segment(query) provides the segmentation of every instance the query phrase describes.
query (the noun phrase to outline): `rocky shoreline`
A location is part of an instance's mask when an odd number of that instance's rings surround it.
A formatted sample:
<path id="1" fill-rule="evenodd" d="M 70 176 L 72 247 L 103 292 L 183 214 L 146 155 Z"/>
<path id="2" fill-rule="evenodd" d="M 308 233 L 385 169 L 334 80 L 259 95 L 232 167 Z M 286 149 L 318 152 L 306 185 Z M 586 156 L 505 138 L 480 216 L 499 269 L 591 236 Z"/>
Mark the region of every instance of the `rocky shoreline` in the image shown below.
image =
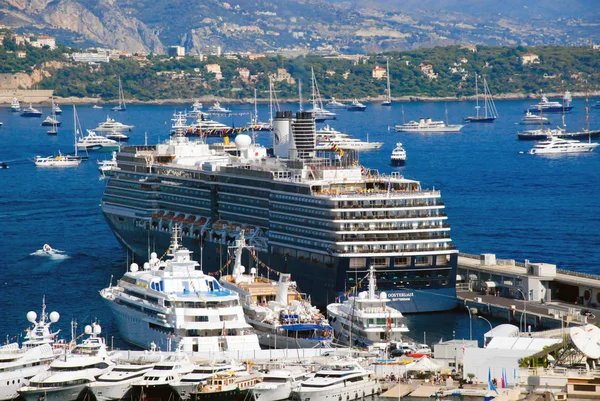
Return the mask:
<path id="1" fill-rule="evenodd" d="M 238 104 L 254 104 L 254 98 L 235 99 L 213 96 L 201 96 L 191 99 L 184 99 L 180 98 L 170 99 L 160 99 L 147 101 L 143 101 L 135 99 L 126 99 L 127 104 L 166 105 L 182 105 L 189 106 L 196 100 L 202 102 L 205 106 L 217 101 L 223 104 L 233 105 Z M 458 97 L 454 96 L 448 97 L 436 97 L 417 95 L 412 95 L 408 96 L 393 97 L 391 101 L 400 103 L 417 102 L 468 101 L 475 100 L 475 96 L 470 96 Z M 55 102 L 64 105 L 70 104 L 79 105 L 112 105 L 116 104 L 116 100 L 109 100 L 105 101 L 94 98 L 89 98 L 69 97 L 67 98 L 55 97 Z M 494 100 L 498 101 L 503 100 L 538 99 L 540 94 L 508 93 L 494 96 Z M 573 98 L 600 97 L 600 91 L 593 91 L 588 93 L 580 92 L 571 93 Z M 384 96 L 370 97 L 357 98 L 361 102 L 380 102 L 384 100 Z M 549 93 L 545 94 L 548 98 L 562 98 L 563 93 Z M 298 98 L 291 98 L 287 99 L 280 99 L 281 102 L 288 103 L 298 103 Z M 269 103 L 268 99 L 258 99 L 257 102 L 261 104 Z M 353 99 L 338 99 L 338 100 L 349 104 Z M 2 104 L 11 104 L 5 100 Z"/>

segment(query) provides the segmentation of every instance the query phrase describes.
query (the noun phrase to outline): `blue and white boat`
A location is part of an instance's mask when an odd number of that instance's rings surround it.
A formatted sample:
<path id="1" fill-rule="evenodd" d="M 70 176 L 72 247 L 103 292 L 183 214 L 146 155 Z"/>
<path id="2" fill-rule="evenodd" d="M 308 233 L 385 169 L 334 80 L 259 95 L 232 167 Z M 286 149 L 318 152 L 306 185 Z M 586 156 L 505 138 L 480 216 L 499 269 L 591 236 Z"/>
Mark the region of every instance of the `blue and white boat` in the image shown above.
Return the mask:
<path id="1" fill-rule="evenodd" d="M 557 101 L 549 101 L 547 97 L 543 94 L 540 103 L 533 105 L 529 107 L 528 111 L 532 113 L 546 113 L 550 112 L 559 113 L 563 113 L 571 111 L 574 108 L 571 104 L 572 98 L 570 92 L 566 91 L 563 96 L 562 103 Z"/>

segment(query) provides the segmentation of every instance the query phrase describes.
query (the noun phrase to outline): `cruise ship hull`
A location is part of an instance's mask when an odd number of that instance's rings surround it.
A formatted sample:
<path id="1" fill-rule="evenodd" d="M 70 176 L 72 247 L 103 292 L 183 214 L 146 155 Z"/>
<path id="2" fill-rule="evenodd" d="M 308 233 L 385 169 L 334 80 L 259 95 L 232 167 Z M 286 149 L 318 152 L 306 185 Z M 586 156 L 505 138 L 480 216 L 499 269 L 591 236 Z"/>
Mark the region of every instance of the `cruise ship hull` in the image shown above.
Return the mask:
<path id="1" fill-rule="evenodd" d="M 311 296 L 311 302 L 323 311 L 329 303 L 334 302 L 337 296 L 345 291 L 346 287 L 344 280 L 348 265 L 348 258 L 337 257 L 333 266 L 328 266 L 306 259 L 294 258 L 274 253 L 258 252 L 257 257 L 268 266 L 278 271 L 291 273 L 300 290 Z M 138 263 L 146 261 L 150 252 L 156 252 L 161 256 L 169 246 L 171 233 L 166 231 L 147 230 L 135 225 L 133 217 L 119 216 L 105 213 L 105 218 L 118 240 Z M 454 309 L 457 302 L 455 286 L 443 288 L 411 289 L 413 288 L 385 289 L 390 301 L 389 305 L 403 313 L 420 313 L 441 311 Z M 228 261 L 228 245 L 208 241 L 204 241 L 202 252 L 203 257 L 202 265 L 205 272 L 215 272 Z M 201 254 L 200 239 L 183 236 L 182 245 L 193 251 L 196 259 Z M 146 348 L 152 339 L 140 335 L 136 332 L 128 341 Z M 127 321 L 116 319 L 120 331 L 125 338 L 128 327 Z M 457 255 L 453 253 L 449 267 L 455 275 Z M 249 270 L 252 266 L 253 261 L 249 258 L 243 261 Z M 145 339 L 144 344 L 136 344 L 136 339 Z"/>

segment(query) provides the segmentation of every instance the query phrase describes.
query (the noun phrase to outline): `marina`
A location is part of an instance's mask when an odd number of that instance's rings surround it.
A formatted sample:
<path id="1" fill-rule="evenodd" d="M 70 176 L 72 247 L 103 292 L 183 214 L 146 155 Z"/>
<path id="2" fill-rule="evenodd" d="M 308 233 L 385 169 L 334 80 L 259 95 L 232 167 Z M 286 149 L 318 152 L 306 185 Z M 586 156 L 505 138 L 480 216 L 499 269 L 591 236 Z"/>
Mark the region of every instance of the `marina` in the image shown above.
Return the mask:
<path id="1" fill-rule="evenodd" d="M 493 125 L 501 128 L 466 126 L 459 135 L 414 136 L 388 133 L 387 126 L 397 122 L 398 107 L 391 105 L 395 115 L 374 104 L 370 104 L 364 114 L 374 113 L 379 119 L 375 126 L 365 126 L 360 113 L 348 113 L 338 118 L 340 130 L 363 124 L 362 130 L 354 131 L 361 140 L 368 136 L 384 143 L 380 151 L 360 154 L 360 164 L 388 173 L 396 172 L 442 192 L 452 230 L 452 240 L 462 252 L 478 253 L 482 250 L 504 250 L 498 257 L 543 261 L 556 264 L 564 269 L 581 269 L 581 274 L 597 272 L 598 268 L 588 237 L 593 234 L 594 227 L 577 224 L 582 218 L 577 210 L 569 210 L 569 218 L 552 227 L 552 244 L 546 244 L 530 237 L 531 230 L 549 230 L 548 225 L 557 219 L 546 213 L 548 192 L 552 187 L 553 201 L 570 202 L 575 195 L 581 207 L 591 207 L 595 188 L 587 170 L 593 169 L 598 159 L 595 153 L 546 161 L 518 155 L 525 148 L 514 137 L 517 127 L 499 137 L 496 129 L 507 129 L 499 118 Z M 74 318 L 87 322 L 94 318 L 101 318 L 107 341 L 129 349 L 100 299 L 90 294 L 107 286 L 111 276 L 120 277 L 132 262 L 132 254 L 125 254 L 104 222 L 97 206 L 106 184 L 97 180 L 98 175 L 96 163 L 83 163 L 71 173 L 61 170 L 36 172 L 32 164 L 19 165 L 19 155 L 30 155 L 26 146 L 9 147 L 7 160 L 12 167 L 2 173 L 16 174 L 40 185 L 29 197 L 22 191 L 31 189 L 22 184 L 16 186 L 14 195 L 28 200 L 24 203 L 5 207 L 4 217 L 10 218 L 17 213 L 27 216 L 44 235 L 43 241 L 68 252 L 65 259 L 55 259 L 50 256 L 32 256 L 33 251 L 41 247 L 39 238 L 19 238 L 16 255 L 6 251 L 10 266 L 29 270 L 32 277 L 40 280 L 61 273 L 61 281 L 73 282 L 83 280 L 78 267 L 82 264 L 93 266 L 82 285 L 71 287 L 69 297 L 87 299 L 85 303 L 71 305 L 65 313 L 62 306 L 57 308 L 65 317 L 59 324 Z M 405 315 L 410 337 L 419 338 L 426 332 L 429 345 L 441 338 L 469 338 L 469 323 L 473 326 L 472 336 L 481 338 L 489 328 L 483 320 L 468 315 L 464 307 L 446 314 Z M 538 310 L 541 300 L 528 302 L 526 318 L 521 300 L 503 296 L 482 295 L 480 288 L 472 288 L 472 294 L 464 293 L 459 286 L 457 304 L 467 299 L 470 306 L 481 311 L 493 310 L 505 300 L 509 302 L 504 312 L 485 314 L 495 325 L 504 321 L 515 304 L 513 324 L 521 317 L 534 329 L 543 327 L 541 315 L 556 320 L 549 310 Z M 169 119 L 172 109 L 155 106 L 129 106 L 126 114 L 133 117 L 139 109 L 140 116 L 156 115 L 147 123 L 157 129 L 148 133 L 149 143 L 163 142 L 169 137 L 164 121 Z M 25 291 L 33 297 L 45 294 L 53 299 L 51 279 L 48 289 L 36 288 L 10 268 L 6 276 L 6 296 Z M 15 296 L 15 306 L 0 323 L 3 333 L 15 333 L 13 323 L 22 320 L 23 311 L 33 309 L 36 305 L 28 306 L 28 301 Z M 42 153 L 61 143 L 67 148 L 73 144 L 71 135 L 50 138 L 43 134 L 43 138 L 32 138 L 30 146 Z M 411 162 L 404 167 L 389 167 L 391 151 L 399 139 L 411 152 Z M 539 176 L 554 170 L 557 163 L 562 170 L 559 175 L 578 187 L 577 194 L 555 190 L 556 175 L 551 179 Z M 433 106 L 440 114 L 440 104 L 404 105 L 405 109 L 417 115 L 430 114 Z M 56 179 L 61 179 L 62 190 L 75 189 L 81 197 L 65 203 L 56 191 Z M 16 126 L 7 109 L 1 118 L 6 123 L 1 134 L 8 140 Z M 256 350 L 255 358 L 287 354 L 294 358 L 292 350 Z M 501 170 L 508 177 L 496 183 L 491 178 L 495 168 L 509 161 L 515 165 Z M 511 109 L 522 109 L 524 102 L 496 102 L 503 116 Z M 500 197 L 510 211 L 499 215 L 486 209 L 498 204 Z M 461 108 L 468 112 L 473 104 L 448 104 L 452 115 L 460 115 Z M 478 211 L 473 211 L 473 201 L 481 197 L 482 188 L 490 192 Z M 456 154 L 469 154 L 475 150 L 486 155 L 462 161 L 456 159 Z M 526 235 L 518 230 L 510 238 L 502 233 L 510 224 L 528 231 Z M 477 283 L 492 281 L 497 284 L 514 280 L 507 276 L 496 280 L 478 276 Z M 223 266 L 227 260 L 215 252 L 212 256 L 212 265 Z M 144 134 L 132 134 L 132 145 L 139 146 L 145 141 Z M 522 217 L 537 212 L 547 223 L 534 222 Z M 459 255 L 457 276 L 477 273 L 463 271 L 463 258 Z M 520 205 L 521 196 L 536 198 L 537 204 Z M 80 119 L 88 125 L 87 108 L 79 108 Z M 257 135 L 257 141 L 268 145 L 270 140 L 265 133 Z M 192 241 L 190 248 L 197 256 L 200 252 L 199 241 Z M 48 213 L 35 212 L 42 197 Z M 269 267 L 286 266 L 260 256 Z M 498 191 L 511 187 L 511 196 L 505 199 Z M 595 310 L 589 301 L 574 309 Z M 94 240 L 83 241 L 90 228 L 94 230 Z M 530 182 L 537 182 L 536 192 L 526 191 Z M 522 176 L 533 167 L 537 167 L 536 175 Z M 39 122 L 30 124 L 32 133 L 40 129 Z M 191 213 L 181 217 L 176 213 L 172 218 L 184 221 Z M 57 230 L 65 233 L 64 238 L 50 234 Z M 15 236 L 16 228 L 7 227 L 6 232 Z M 427 152 L 436 154 L 437 160 L 424 156 Z M 431 327 L 431 319 L 437 319 L 439 327 Z M 572 238 L 572 232 L 577 232 L 585 238 Z M 452 162 L 454 167 L 451 172 L 444 168 Z M 129 122 L 142 126 L 134 116 Z M 318 355 L 325 350 L 304 351 Z M 47 221 L 49 213 L 60 216 Z M 3 247 L 13 246 L 10 237 Z M 568 117 L 577 116 L 578 107 Z M 247 268 L 255 266 L 244 259 Z M 582 284 L 580 296 L 586 298 Z M 593 300 L 596 292 L 591 292 L 588 298 Z M 233 117 L 220 119 L 230 123 Z M 564 252 L 565 246 L 576 251 Z M 65 108 L 66 119 L 71 110 Z M 590 277 L 590 285 L 598 281 Z M 202 252 L 212 252 L 206 246 Z M 591 263 L 579 263 L 583 258 Z M 62 230 L 69 225 L 73 230 Z"/>

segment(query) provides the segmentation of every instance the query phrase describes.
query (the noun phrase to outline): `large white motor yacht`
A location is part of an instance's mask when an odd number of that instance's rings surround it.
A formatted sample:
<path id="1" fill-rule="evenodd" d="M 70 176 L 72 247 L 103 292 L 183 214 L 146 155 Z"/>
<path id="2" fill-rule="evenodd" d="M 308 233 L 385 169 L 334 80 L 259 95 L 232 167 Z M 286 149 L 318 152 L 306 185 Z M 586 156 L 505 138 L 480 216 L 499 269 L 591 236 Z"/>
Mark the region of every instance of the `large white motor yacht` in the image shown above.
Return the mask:
<path id="1" fill-rule="evenodd" d="M 464 125 L 458 124 L 447 124 L 443 121 L 434 121 L 430 118 L 424 119 L 423 118 L 418 121 L 420 122 L 413 121 L 400 125 L 396 125 L 395 130 L 402 132 L 436 133 L 447 132 L 458 132 L 462 129 Z"/>
<path id="2" fill-rule="evenodd" d="M 98 377 L 96 381 L 89 384 L 88 388 L 98 401 L 119 400 L 123 399 L 130 390 L 133 385 L 142 381 L 144 375 L 155 367 L 163 358 L 163 354 L 151 353 L 138 356 L 117 360 L 114 368 L 110 371 Z"/>
<path id="3" fill-rule="evenodd" d="M 385 292 L 381 292 L 378 296 L 375 292 L 376 285 L 374 269 L 371 265 L 368 275 L 368 291 L 358 293 L 356 296 L 350 297 L 342 303 L 332 303 L 327 306 L 328 318 L 335 332 L 336 338 L 339 342 L 353 346 L 360 346 L 384 350 L 390 342 L 401 342 L 403 334 L 409 331 L 402 313 L 386 304 L 390 301 Z"/>
<path id="4" fill-rule="evenodd" d="M 520 123 L 522 125 L 539 125 L 550 124 L 550 120 L 548 118 L 538 114 L 535 114 L 529 111 L 526 111 L 526 114 L 521 118 Z"/>
<path id="5" fill-rule="evenodd" d="M 323 315 L 307 300 L 307 296 L 298 292 L 295 283 L 291 281 L 290 274 L 279 273 L 279 282 L 265 277 L 257 276 L 257 268 L 252 268 L 250 274 L 244 274 L 245 268 L 242 264 L 242 253 L 246 245 L 243 231 L 235 242 L 235 256 L 232 274 L 222 277 L 219 283 L 224 287 L 238 293 L 242 304 L 247 321 L 256 329 L 261 345 L 271 348 L 287 348 L 291 349 L 300 348 L 330 347 L 333 339 L 333 330 Z"/>
<path id="6" fill-rule="evenodd" d="M 301 368 L 295 369 L 291 367 L 286 369 L 281 369 L 271 370 L 263 376 L 262 380 L 250 389 L 255 400 L 266 401 L 277 401 L 290 399 L 292 392 L 300 389 L 300 384 L 312 376 L 307 371 Z"/>
<path id="7" fill-rule="evenodd" d="M 348 106 L 347 105 L 339 101 L 337 101 L 333 96 L 331 100 L 325 106 L 331 109 L 344 109 Z"/>
<path id="8" fill-rule="evenodd" d="M 331 149 L 333 145 L 345 150 L 354 150 L 361 151 L 376 150 L 380 148 L 384 144 L 381 142 L 377 142 L 361 141 L 360 139 L 354 138 L 347 134 L 341 132 L 328 125 L 316 130 L 316 143 L 315 150 L 327 150 Z"/>
<path id="9" fill-rule="evenodd" d="M 592 142 L 583 142 L 575 140 L 561 138 L 554 136 L 549 136 L 548 140 L 537 142 L 534 146 L 528 153 L 534 155 L 556 154 L 575 153 L 590 152 L 600 144 Z"/>
<path id="10" fill-rule="evenodd" d="M 178 382 L 186 375 L 194 370 L 195 365 L 190 359 L 188 353 L 181 352 L 181 347 L 177 352 L 172 354 L 157 364 L 150 370 L 143 375 L 142 380 L 138 381 L 132 385 L 132 389 L 131 396 L 135 399 L 149 399 L 164 400 L 171 399 L 171 386 Z"/>
<path id="11" fill-rule="evenodd" d="M 135 127 L 132 125 L 127 125 L 119 122 L 113 119 L 108 115 L 106 121 L 100 123 L 93 131 L 100 132 L 111 132 L 115 131 L 120 132 L 126 131 L 130 131 Z"/>
<path id="12" fill-rule="evenodd" d="M 117 358 L 118 354 L 108 351 L 103 338 L 99 337 L 102 328 L 97 324 L 85 327 L 85 333 L 90 336 L 70 351 L 66 352 L 52 362 L 48 371 L 39 374 L 31 378 L 29 385 L 23 387 L 18 390 L 21 397 L 28 401 L 70 401 L 75 400 L 85 392 L 88 384 L 96 380 L 96 378 L 112 369 L 114 365 L 113 358 Z"/>
<path id="13" fill-rule="evenodd" d="M 402 143 L 398 142 L 392 152 L 391 157 L 391 164 L 395 166 L 404 166 L 406 162 L 407 154 L 406 155 L 406 150 L 403 148 Z"/>
<path id="14" fill-rule="evenodd" d="M 53 348 L 58 332 L 51 332 L 50 325 L 57 322 L 60 317 L 56 311 L 46 315 L 46 305 L 43 301 L 41 315 L 38 322 L 36 312 L 31 311 L 27 313 L 27 320 L 34 325 L 26 330 L 25 340 L 20 348 L 18 343 L 11 343 L 0 347 L 0 400 L 12 400 L 18 397 L 18 389 L 29 383 L 29 379 L 47 370 L 50 364 L 57 356 Z"/>
<path id="15" fill-rule="evenodd" d="M 258 339 L 244 318 L 244 313 L 236 293 L 222 287 L 214 277 L 203 273 L 198 263 L 191 258 L 191 251 L 179 245 L 178 240 L 179 229 L 175 224 L 167 261 L 159 259 L 156 253 L 151 253 L 151 259 L 140 268 L 135 262 L 116 285 L 103 289 L 100 293 L 111 309 L 121 336 L 127 341 L 143 348 L 149 348 L 152 341 L 162 350 L 171 351 L 180 347 L 186 352 L 208 352 L 242 350 L 260 350 Z"/>
<path id="16" fill-rule="evenodd" d="M 98 135 L 94 132 L 90 130 L 87 130 L 87 135 L 79 138 L 76 144 L 77 151 L 112 151 L 120 149 L 120 144 L 116 141 L 100 135 Z"/>
<path id="17" fill-rule="evenodd" d="M 214 103 L 208 110 L 209 112 L 214 113 L 220 113 L 227 114 L 231 113 L 231 110 L 228 109 L 222 106 L 221 106 L 219 102 L 214 102 Z"/>
<path id="18" fill-rule="evenodd" d="M 356 400 L 381 393 L 381 388 L 373 373 L 364 369 L 357 363 L 353 361 L 337 361 L 317 372 L 314 377 L 302 382 L 299 389 L 293 392 L 293 399 L 297 399 L 300 401 L 319 401 Z"/>

